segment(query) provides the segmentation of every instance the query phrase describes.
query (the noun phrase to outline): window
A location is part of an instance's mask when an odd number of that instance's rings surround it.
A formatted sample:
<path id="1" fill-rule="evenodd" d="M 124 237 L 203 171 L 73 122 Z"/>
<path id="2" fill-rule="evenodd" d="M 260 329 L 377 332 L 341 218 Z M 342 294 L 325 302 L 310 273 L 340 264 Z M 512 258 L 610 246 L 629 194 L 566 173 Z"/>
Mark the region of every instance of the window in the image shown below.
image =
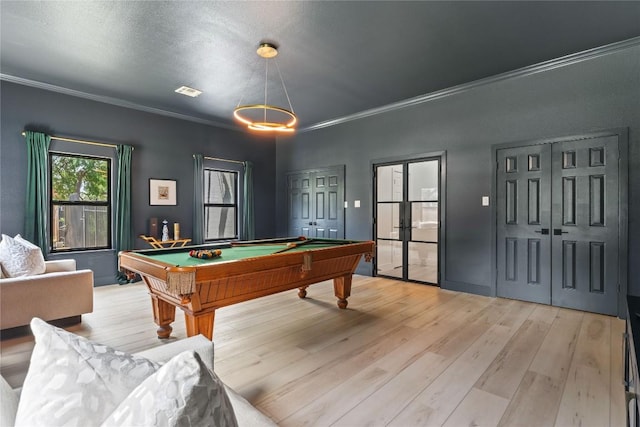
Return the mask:
<path id="1" fill-rule="evenodd" d="M 205 223 L 204 240 L 238 239 L 238 172 L 209 169 L 204 169 L 204 219 Z"/>
<path id="2" fill-rule="evenodd" d="M 58 153 L 51 152 L 49 157 L 50 163 L 50 227 L 52 252 L 60 251 L 111 248 L 111 159 Z"/>

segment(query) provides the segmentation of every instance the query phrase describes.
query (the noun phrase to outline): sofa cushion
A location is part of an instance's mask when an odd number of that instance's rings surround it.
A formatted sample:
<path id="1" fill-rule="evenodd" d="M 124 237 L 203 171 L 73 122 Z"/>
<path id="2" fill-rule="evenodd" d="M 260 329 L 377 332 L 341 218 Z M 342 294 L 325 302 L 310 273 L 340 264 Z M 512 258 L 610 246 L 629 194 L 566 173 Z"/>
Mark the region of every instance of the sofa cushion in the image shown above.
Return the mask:
<path id="1" fill-rule="evenodd" d="M 233 409 L 226 393 L 224 385 L 214 373 L 209 370 L 195 351 L 185 351 L 174 357 L 132 391 L 129 395 L 104 422 L 102 426 L 204 426 L 235 427 L 237 424 Z"/>
<path id="2" fill-rule="evenodd" d="M 2 376 L 0 376 L 0 426 L 13 426 L 15 423 L 15 416 L 18 405 L 18 396 L 15 392 Z"/>
<path id="3" fill-rule="evenodd" d="M 41 249 L 32 243 L 24 239 L 18 234 L 15 238 L 2 234 L 2 239 L 0 242 L 0 260 L 4 273 L 8 277 L 16 277 L 40 274 L 44 273 L 46 268 L 44 258 Z"/>
<path id="4" fill-rule="evenodd" d="M 257 409 L 241 395 L 231 388 L 225 385 L 225 387 L 227 394 L 235 413 L 237 422 L 240 427 L 246 426 L 257 427 L 255 426 L 270 427 L 277 427 L 277 424 Z"/>
<path id="5" fill-rule="evenodd" d="M 31 322 L 31 328 L 35 338 L 35 344 L 29 368 L 23 386 L 16 416 L 16 426 L 67 425 L 100 425 L 127 396 L 134 389 L 145 379 L 159 368 L 158 364 L 141 357 L 127 354 L 49 325 L 40 319 L 34 318 Z"/>

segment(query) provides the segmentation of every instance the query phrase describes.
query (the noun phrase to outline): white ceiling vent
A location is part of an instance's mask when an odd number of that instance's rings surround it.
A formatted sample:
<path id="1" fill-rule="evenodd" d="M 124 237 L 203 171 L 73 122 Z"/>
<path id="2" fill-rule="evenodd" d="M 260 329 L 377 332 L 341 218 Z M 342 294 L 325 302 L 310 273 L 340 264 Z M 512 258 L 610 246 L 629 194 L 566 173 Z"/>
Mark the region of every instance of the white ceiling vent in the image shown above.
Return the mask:
<path id="1" fill-rule="evenodd" d="M 175 92 L 191 97 L 196 97 L 198 96 L 203 92 L 196 89 L 187 86 L 183 86 L 175 90 Z"/>

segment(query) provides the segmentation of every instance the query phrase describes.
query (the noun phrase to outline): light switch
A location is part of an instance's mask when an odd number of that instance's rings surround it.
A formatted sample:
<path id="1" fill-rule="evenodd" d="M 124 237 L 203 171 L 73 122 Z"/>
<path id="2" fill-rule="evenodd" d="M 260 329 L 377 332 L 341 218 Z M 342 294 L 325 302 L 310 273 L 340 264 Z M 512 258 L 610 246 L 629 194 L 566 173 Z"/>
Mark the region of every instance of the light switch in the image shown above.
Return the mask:
<path id="1" fill-rule="evenodd" d="M 360 208 L 360 200 L 355 200 L 354 203 L 354 207 L 356 208 Z"/>
<path id="2" fill-rule="evenodd" d="M 348 201 L 344 201 L 344 208 L 348 208 Z"/>
<path id="3" fill-rule="evenodd" d="M 489 206 L 489 196 L 482 196 L 482 206 Z"/>

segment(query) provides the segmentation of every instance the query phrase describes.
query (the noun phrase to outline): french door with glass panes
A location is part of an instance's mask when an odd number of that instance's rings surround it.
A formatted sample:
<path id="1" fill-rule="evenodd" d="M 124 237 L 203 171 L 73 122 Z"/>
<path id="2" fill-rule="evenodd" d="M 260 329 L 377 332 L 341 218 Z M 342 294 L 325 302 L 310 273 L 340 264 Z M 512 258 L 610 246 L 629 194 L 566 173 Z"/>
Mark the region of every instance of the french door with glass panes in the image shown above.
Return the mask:
<path id="1" fill-rule="evenodd" d="M 376 275 L 439 285 L 440 197 L 440 158 L 430 158 L 396 163 L 379 164 L 374 166 L 374 177 L 376 190 L 374 223 L 376 244 Z"/>

